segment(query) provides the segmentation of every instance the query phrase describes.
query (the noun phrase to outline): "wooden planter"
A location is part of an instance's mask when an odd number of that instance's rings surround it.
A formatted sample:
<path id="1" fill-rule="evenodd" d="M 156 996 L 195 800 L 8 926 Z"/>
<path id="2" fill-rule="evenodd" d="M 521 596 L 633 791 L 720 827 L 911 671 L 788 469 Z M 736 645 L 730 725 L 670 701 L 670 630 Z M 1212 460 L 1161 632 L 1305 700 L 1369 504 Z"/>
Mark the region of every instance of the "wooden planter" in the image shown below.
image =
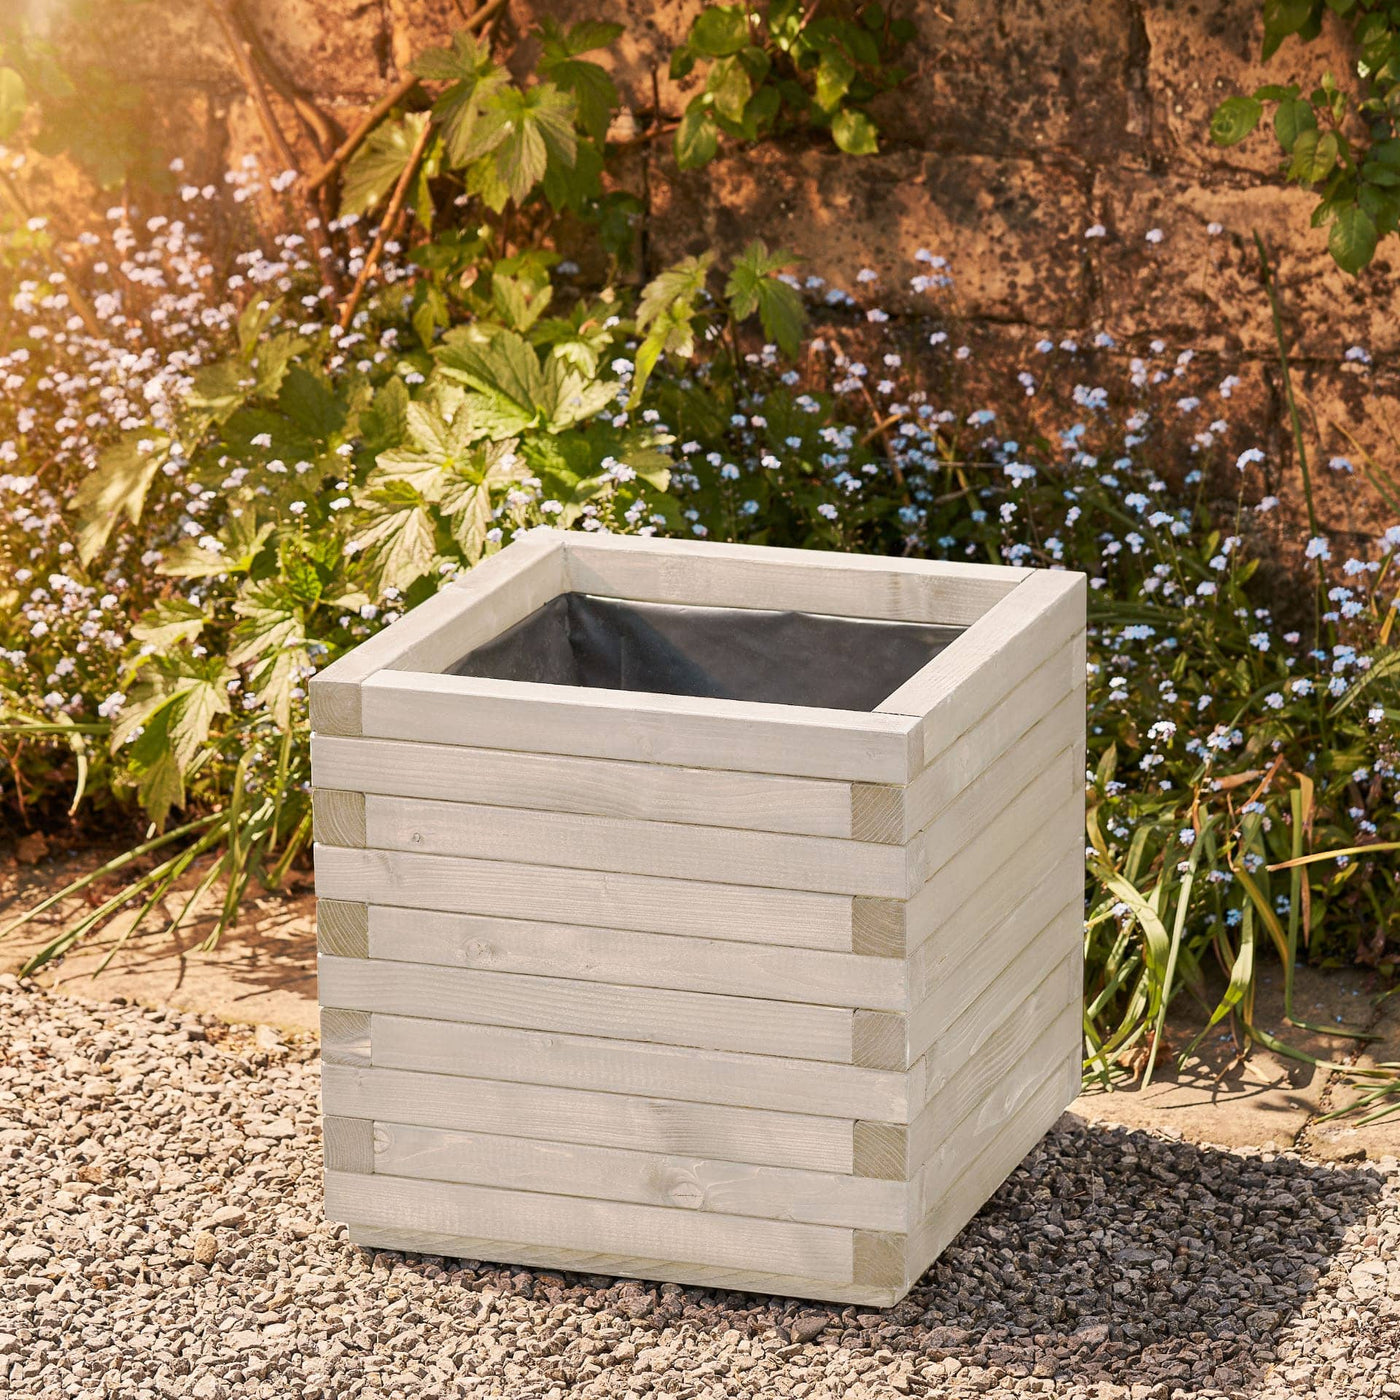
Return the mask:
<path id="1" fill-rule="evenodd" d="M 1085 585 L 1079 574 L 539 530 L 511 545 L 311 681 L 327 1210 L 363 1245 L 877 1305 L 898 1301 L 1077 1094 L 1081 1056 Z M 838 709 L 449 674 L 554 600 L 565 595 L 953 626 L 956 637 L 870 710 Z"/>

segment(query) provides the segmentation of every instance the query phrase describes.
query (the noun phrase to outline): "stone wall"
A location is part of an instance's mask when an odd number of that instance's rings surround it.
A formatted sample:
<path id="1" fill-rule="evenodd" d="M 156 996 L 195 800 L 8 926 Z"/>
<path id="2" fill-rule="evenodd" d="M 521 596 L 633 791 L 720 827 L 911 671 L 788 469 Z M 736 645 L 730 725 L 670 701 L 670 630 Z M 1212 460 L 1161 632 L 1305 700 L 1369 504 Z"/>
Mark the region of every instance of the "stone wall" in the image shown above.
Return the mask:
<path id="1" fill-rule="evenodd" d="M 903 0 L 918 27 L 909 84 L 880 100 L 881 154 L 857 160 L 805 140 L 729 156 L 701 172 L 677 173 L 664 141 L 639 148 L 649 208 L 643 253 L 651 269 L 705 245 L 734 246 L 758 234 L 801 253 L 811 271 L 848 287 L 862 265 L 881 271 L 886 310 L 916 319 L 930 310 L 907 285 L 920 246 L 949 257 L 957 284 L 939 306 L 960 318 L 984 361 L 1024 355 L 1028 340 L 1108 331 L 1126 357 L 1156 335 L 1241 378 L 1234 405 L 1270 450 L 1273 489 L 1291 503 L 1299 497 L 1279 389 L 1274 338 L 1252 235 L 1257 230 L 1275 251 L 1298 387 L 1316 424 L 1319 457 L 1368 449 L 1388 471 L 1400 415 L 1395 255 L 1388 247 L 1359 280 L 1338 272 L 1308 222 L 1312 197 L 1280 183 L 1272 138 L 1262 133 L 1229 152 L 1212 148 L 1205 132 L 1219 97 L 1261 81 L 1259 0 Z M 56 28 L 64 45 L 105 55 L 152 95 L 152 119 L 207 175 L 252 149 L 268 157 L 256 114 L 207 7 L 193 0 L 104 4 L 101 24 L 76 34 Z M 459 0 L 242 0 L 242 9 L 274 62 L 342 130 L 401 74 L 408 58 L 461 23 Z M 538 14 L 618 18 L 628 29 L 611 61 L 623 98 L 638 111 L 677 116 L 688 94 L 666 77 L 666 62 L 699 0 L 509 0 L 497 37 L 520 66 L 530 61 L 529 31 Z M 1342 533 L 1370 530 L 1387 515 L 1359 476 L 1320 482 L 1320 504 L 1328 525 Z M 1324 66 L 1343 72 L 1350 61 L 1339 33 L 1306 48 L 1290 42 L 1268 67 L 1268 81 L 1313 80 Z M 1367 370 L 1344 357 L 1357 344 L 1375 359 Z M 30 0 L 37 13 L 61 13 L 61 0 Z M 290 131 L 297 123 L 276 97 Z M 316 162 L 304 139 L 298 154 Z"/>

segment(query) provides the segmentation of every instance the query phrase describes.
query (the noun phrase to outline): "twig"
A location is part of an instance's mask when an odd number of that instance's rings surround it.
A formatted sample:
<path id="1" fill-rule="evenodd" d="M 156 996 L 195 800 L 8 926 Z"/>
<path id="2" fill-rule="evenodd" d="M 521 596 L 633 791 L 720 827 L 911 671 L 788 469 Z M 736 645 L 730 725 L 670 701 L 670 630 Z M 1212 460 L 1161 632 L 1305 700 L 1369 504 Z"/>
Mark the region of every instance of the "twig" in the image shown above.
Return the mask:
<path id="1" fill-rule="evenodd" d="M 272 110 L 265 85 L 251 57 L 250 46 L 242 36 L 225 6 L 217 0 L 205 0 L 206 8 L 214 18 L 225 38 L 248 93 L 252 98 L 265 134 L 284 170 L 296 170 L 296 162 Z"/>
<path id="2" fill-rule="evenodd" d="M 391 89 L 379 100 L 332 154 L 323 166 L 309 181 L 308 190 L 314 193 L 335 176 L 363 142 L 366 136 L 392 108 L 404 100 L 418 83 L 416 75 L 410 75 Z"/>
<path id="3" fill-rule="evenodd" d="M 391 110 L 408 96 L 419 81 L 416 75 L 408 75 L 379 99 L 310 180 L 307 188 L 314 193 L 336 176 L 372 130 Z M 470 31 L 478 30 L 504 6 L 506 0 L 490 0 L 464 21 L 464 28 Z"/>
<path id="4" fill-rule="evenodd" d="M 310 99 L 290 81 L 270 53 L 254 23 L 247 14 L 240 0 L 232 0 L 231 17 L 250 46 L 259 65 L 274 89 L 293 108 L 316 147 L 318 156 L 323 156 L 334 145 L 335 133 L 330 121 Z"/>
<path id="5" fill-rule="evenodd" d="M 406 198 L 407 192 L 434 131 L 433 122 L 425 115 L 422 127 L 394 190 L 375 239 L 349 297 L 342 308 L 338 321 L 342 331 L 348 328 L 363 293 L 377 266 L 384 247 L 391 235 Z"/>

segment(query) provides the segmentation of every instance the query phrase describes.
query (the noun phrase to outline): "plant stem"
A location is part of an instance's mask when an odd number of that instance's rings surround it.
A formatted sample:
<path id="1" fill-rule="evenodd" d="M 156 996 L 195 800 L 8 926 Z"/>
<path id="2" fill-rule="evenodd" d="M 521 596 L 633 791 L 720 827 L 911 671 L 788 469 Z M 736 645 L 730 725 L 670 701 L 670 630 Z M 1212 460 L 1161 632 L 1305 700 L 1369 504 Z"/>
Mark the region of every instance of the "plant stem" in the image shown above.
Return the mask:
<path id="1" fill-rule="evenodd" d="M 384 247 L 391 235 L 407 196 L 407 192 L 434 131 L 434 124 L 426 113 L 422 128 L 396 185 L 377 234 L 350 295 L 341 310 L 338 323 L 342 331 L 348 329 L 363 293 L 377 266 Z"/>

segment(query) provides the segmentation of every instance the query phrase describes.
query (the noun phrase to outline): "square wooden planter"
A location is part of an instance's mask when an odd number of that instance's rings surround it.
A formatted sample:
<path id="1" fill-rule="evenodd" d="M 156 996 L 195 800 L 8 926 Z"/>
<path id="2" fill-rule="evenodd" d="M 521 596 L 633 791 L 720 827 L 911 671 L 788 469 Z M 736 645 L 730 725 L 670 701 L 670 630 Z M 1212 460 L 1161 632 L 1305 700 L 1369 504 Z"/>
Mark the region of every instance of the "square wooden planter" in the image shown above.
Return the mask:
<path id="1" fill-rule="evenodd" d="M 311 681 L 327 1212 L 364 1245 L 878 1305 L 897 1302 L 1077 1094 L 1081 1056 L 1085 585 L 1078 574 L 539 530 L 514 543 Z M 612 688 L 629 680 L 768 697 L 759 700 Z M 851 678 L 881 698 L 858 710 Z M 809 693 L 832 707 L 774 702 Z"/>

